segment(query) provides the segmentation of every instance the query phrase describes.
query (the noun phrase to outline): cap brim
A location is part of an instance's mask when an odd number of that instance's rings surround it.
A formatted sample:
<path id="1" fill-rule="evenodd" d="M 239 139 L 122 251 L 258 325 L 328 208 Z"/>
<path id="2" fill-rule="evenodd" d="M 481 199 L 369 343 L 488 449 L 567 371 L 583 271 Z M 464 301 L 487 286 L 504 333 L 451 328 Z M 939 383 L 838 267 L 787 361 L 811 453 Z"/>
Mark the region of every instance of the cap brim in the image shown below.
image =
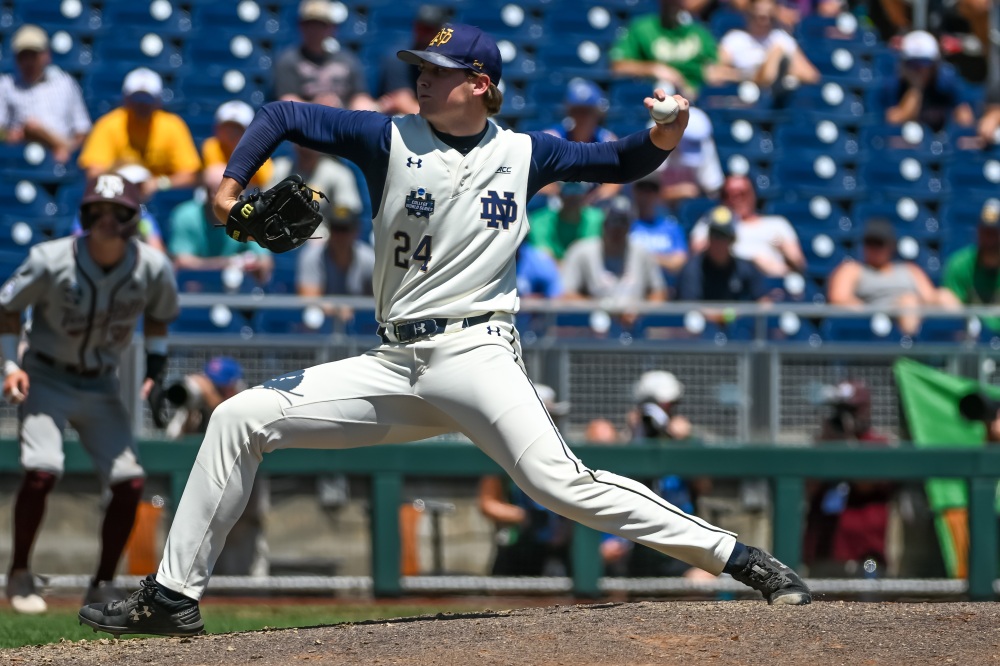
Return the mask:
<path id="1" fill-rule="evenodd" d="M 428 62 L 440 67 L 452 69 L 470 69 L 469 67 L 446 56 L 436 52 L 421 50 L 401 50 L 397 52 L 397 57 L 401 60 L 409 64 L 418 65 L 422 62 Z"/>

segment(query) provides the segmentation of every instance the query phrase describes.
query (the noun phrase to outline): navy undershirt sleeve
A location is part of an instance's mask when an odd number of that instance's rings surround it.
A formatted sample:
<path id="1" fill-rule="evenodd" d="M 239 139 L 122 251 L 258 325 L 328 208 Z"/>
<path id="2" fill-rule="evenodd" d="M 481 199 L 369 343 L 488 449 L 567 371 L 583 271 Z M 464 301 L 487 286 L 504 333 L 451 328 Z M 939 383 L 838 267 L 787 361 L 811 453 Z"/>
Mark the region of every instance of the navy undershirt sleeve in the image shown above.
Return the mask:
<path id="1" fill-rule="evenodd" d="M 532 152 L 528 186 L 528 199 L 547 184 L 558 181 L 568 181 L 625 183 L 630 182 L 650 173 L 662 164 L 670 152 L 656 147 L 650 138 L 648 130 L 641 130 L 616 141 L 587 143 L 570 141 L 542 132 L 526 132 L 532 140 Z"/>
<path id="2" fill-rule="evenodd" d="M 391 136 L 391 119 L 381 113 L 364 111 L 350 111 L 321 105 L 281 101 L 266 104 L 256 115 L 229 160 L 225 175 L 234 179 L 245 188 L 251 177 L 274 151 L 284 139 L 322 153 L 334 155 L 354 162 L 364 173 L 373 207 L 373 215 L 377 214 L 383 192 L 388 165 Z"/>

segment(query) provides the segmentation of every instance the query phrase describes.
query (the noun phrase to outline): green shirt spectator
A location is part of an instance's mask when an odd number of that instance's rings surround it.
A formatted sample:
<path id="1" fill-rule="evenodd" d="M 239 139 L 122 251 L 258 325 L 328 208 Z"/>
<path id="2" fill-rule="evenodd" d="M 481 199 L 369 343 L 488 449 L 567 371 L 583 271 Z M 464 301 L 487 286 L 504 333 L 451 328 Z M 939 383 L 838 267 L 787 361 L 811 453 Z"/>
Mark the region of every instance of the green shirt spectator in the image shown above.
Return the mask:
<path id="1" fill-rule="evenodd" d="M 709 30 L 680 9 L 673 0 L 661 0 L 661 15 L 652 14 L 636 18 L 629 26 L 625 35 L 616 42 L 609 53 L 613 72 L 629 76 L 653 78 L 661 82 L 670 82 L 683 94 L 696 94 L 704 82 L 704 67 L 717 61 L 717 43 Z"/>
<path id="2" fill-rule="evenodd" d="M 547 252 L 557 260 L 561 260 L 567 249 L 574 241 L 584 238 L 597 238 L 601 236 L 604 213 L 599 209 L 584 205 L 584 198 L 588 188 L 586 184 L 578 183 L 561 183 L 559 196 L 562 204 L 558 210 L 548 207 L 542 208 L 529 216 L 530 229 L 529 240 L 532 245 Z"/>
<path id="3" fill-rule="evenodd" d="M 1000 304 L 1000 200 L 990 199 L 984 205 L 977 231 L 977 243 L 954 252 L 945 264 L 942 282 L 943 288 L 948 290 L 963 304 L 978 305 Z M 991 317 L 983 321 L 993 331 L 1000 331 L 1000 318 Z"/>

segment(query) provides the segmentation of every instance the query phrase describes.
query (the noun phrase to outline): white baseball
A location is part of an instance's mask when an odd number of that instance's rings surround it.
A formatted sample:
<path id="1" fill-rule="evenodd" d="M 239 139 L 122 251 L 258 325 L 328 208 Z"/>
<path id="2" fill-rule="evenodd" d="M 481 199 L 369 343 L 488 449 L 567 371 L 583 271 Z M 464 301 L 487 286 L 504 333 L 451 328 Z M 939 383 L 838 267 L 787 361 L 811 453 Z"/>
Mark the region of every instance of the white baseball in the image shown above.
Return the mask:
<path id="1" fill-rule="evenodd" d="M 671 123 L 676 119 L 679 112 L 679 105 L 673 97 L 666 97 L 663 101 L 655 100 L 653 105 L 649 112 L 651 118 L 658 124 L 667 124 Z"/>

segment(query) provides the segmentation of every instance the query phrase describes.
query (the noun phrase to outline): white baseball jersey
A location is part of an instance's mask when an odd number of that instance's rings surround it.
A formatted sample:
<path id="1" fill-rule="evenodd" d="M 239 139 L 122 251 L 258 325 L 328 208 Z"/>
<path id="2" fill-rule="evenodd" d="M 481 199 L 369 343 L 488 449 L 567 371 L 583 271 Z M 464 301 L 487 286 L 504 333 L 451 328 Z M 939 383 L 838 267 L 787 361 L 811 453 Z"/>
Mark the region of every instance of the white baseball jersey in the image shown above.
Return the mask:
<path id="1" fill-rule="evenodd" d="M 381 204 L 373 222 L 377 253 L 373 287 L 377 302 L 376 318 L 383 323 L 434 317 L 460 318 L 492 311 L 513 313 L 517 311 L 515 252 L 528 230 L 525 207 L 532 146 L 529 136 L 499 129 L 492 121 L 481 143 L 465 156 L 443 143 L 421 116 L 411 115 L 393 119 L 389 165 Z"/>
<path id="2" fill-rule="evenodd" d="M 60 363 L 85 369 L 110 371 L 118 367 L 122 351 L 129 346 L 139 317 L 145 315 L 160 321 L 172 321 L 179 311 L 176 282 L 168 258 L 161 252 L 133 238 L 128 244 L 125 258 L 108 272 L 97 265 L 86 250 L 86 238 L 67 237 L 41 243 L 32 247 L 29 256 L 0 289 L 0 310 L 17 313 L 32 305 L 32 323 L 28 338 L 30 349 L 47 355 Z"/>

